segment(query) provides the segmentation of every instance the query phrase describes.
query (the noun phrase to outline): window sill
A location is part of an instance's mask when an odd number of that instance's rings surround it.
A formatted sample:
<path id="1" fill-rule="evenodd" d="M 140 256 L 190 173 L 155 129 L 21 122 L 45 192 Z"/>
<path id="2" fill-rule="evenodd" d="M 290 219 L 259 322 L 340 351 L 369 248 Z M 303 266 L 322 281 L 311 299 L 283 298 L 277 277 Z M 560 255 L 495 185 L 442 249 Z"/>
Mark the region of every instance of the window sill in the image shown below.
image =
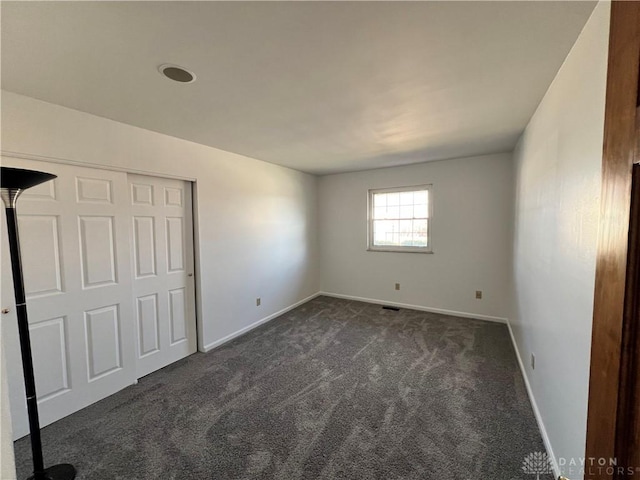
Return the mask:
<path id="1" fill-rule="evenodd" d="M 383 252 L 406 253 L 432 254 L 435 253 L 430 249 L 422 249 L 400 248 L 387 248 L 369 247 L 366 251 L 373 252 Z"/>

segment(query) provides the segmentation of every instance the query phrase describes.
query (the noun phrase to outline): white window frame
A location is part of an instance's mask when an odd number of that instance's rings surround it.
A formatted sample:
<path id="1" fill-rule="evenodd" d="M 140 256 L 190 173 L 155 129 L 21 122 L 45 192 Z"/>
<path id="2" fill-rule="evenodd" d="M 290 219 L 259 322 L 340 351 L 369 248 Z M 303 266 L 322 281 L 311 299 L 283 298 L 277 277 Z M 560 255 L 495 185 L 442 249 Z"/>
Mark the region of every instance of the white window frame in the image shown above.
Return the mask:
<path id="1" fill-rule="evenodd" d="M 388 188 L 372 189 L 368 189 L 367 222 L 368 226 L 367 245 L 367 251 L 384 252 L 424 253 L 433 254 L 432 235 L 433 203 L 433 184 L 424 184 L 422 185 L 405 186 Z M 388 246 L 390 245 L 378 246 L 374 245 L 373 226 L 374 221 L 373 214 L 374 203 L 373 198 L 375 194 L 414 191 L 424 191 L 425 189 L 428 193 L 428 216 L 427 223 L 428 227 L 427 242 L 427 247 L 403 246 Z"/>

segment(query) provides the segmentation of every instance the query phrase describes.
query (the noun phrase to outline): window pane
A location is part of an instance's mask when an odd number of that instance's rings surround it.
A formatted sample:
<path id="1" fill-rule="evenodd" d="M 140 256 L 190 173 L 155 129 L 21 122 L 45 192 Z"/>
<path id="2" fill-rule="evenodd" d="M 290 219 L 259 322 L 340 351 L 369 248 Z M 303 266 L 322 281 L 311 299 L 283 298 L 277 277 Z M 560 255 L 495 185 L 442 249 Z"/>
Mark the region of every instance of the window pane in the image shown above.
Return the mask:
<path id="1" fill-rule="evenodd" d="M 410 191 L 411 192 L 400 192 L 400 205 L 413 205 L 414 203 L 414 192 Z"/>
<path id="2" fill-rule="evenodd" d="M 398 206 L 390 206 L 386 208 L 388 209 L 387 210 L 385 218 L 390 219 L 398 219 L 400 215 L 400 207 Z"/>
<path id="3" fill-rule="evenodd" d="M 376 220 L 374 223 L 374 245 L 393 245 L 397 243 L 397 241 L 399 226 L 397 220 Z"/>
<path id="4" fill-rule="evenodd" d="M 420 247 L 426 247 L 428 246 L 428 242 L 426 234 L 423 234 L 415 233 L 413 237 L 413 246 Z"/>
<path id="5" fill-rule="evenodd" d="M 375 194 L 373 195 L 374 205 L 376 207 L 386 207 L 387 202 L 386 204 L 387 197 L 386 199 L 386 194 Z"/>
<path id="6" fill-rule="evenodd" d="M 391 206 L 394 205 L 399 205 L 399 193 L 388 193 L 387 195 L 386 193 L 387 199 L 387 205 Z"/>
<path id="7" fill-rule="evenodd" d="M 413 229 L 413 221 L 411 220 L 400 220 L 399 223 L 399 231 L 402 233 L 412 233 Z"/>
<path id="8" fill-rule="evenodd" d="M 428 191 L 424 190 L 422 191 L 418 191 L 414 192 L 414 204 L 427 204 L 428 200 Z"/>
<path id="9" fill-rule="evenodd" d="M 421 204 L 423 205 L 415 205 L 414 208 L 414 218 L 428 218 L 428 208 L 426 204 Z"/>
<path id="10" fill-rule="evenodd" d="M 426 235 L 428 232 L 428 221 L 426 220 L 414 220 L 413 223 L 413 231 L 417 233 L 424 234 Z"/>
<path id="11" fill-rule="evenodd" d="M 386 212 L 386 207 L 382 206 L 384 207 L 375 207 L 374 209 L 373 218 L 376 219 L 381 219 L 385 218 Z"/>
<path id="12" fill-rule="evenodd" d="M 375 233 L 374 231 L 374 245 L 385 245 L 385 244 L 387 237 L 385 233 L 376 231 Z"/>
<path id="13" fill-rule="evenodd" d="M 413 246 L 413 234 L 411 233 L 400 233 L 399 238 L 399 246 L 405 246 L 409 247 Z"/>
<path id="14" fill-rule="evenodd" d="M 414 209 L 413 205 L 409 205 L 407 206 L 401 206 L 400 209 L 400 213 L 399 218 L 405 219 L 409 219 L 413 218 L 413 209 Z"/>

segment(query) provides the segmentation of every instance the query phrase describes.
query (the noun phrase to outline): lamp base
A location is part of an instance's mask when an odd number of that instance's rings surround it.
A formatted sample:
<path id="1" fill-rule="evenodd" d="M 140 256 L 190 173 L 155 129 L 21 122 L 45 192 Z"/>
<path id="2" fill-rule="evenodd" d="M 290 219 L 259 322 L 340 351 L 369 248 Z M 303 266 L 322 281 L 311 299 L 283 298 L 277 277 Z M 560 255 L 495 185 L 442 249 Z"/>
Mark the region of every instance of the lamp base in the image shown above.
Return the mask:
<path id="1" fill-rule="evenodd" d="M 27 480 L 71 480 L 75 479 L 76 475 L 76 470 L 74 466 L 69 464 L 58 464 L 45 469 L 44 477 L 38 478 L 37 479 L 35 475 L 28 478 Z"/>

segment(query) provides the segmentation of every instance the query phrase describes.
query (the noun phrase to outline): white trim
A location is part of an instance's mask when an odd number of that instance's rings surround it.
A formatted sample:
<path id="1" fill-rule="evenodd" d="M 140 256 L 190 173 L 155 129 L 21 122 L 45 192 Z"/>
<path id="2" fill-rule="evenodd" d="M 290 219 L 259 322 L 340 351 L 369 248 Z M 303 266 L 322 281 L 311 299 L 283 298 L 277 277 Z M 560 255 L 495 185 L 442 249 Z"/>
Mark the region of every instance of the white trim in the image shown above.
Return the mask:
<path id="1" fill-rule="evenodd" d="M 555 475 L 556 478 L 560 477 L 562 473 L 559 467 L 548 435 L 540 412 L 535 399 L 532 388 L 527 375 L 522 358 L 520 354 L 510 322 L 507 320 L 507 325 L 518 362 L 524 381 L 529 399 L 532 406 L 535 417 L 548 455 L 551 460 Z"/>
<path id="2" fill-rule="evenodd" d="M 423 311 L 473 319 L 484 320 L 498 323 L 507 324 L 508 320 L 505 318 L 465 312 L 454 311 L 443 309 L 421 306 L 381 300 L 327 292 L 319 292 L 319 295 L 327 296 L 331 297 L 358 301 L 375 304 L 385 305 L 414 310 Z"/>
<path id="3" fill-rule="evenodd" d="M 396 252 L 413 253 L 430 254 L 435 253 L 427 247 L 406 247 L 398 246 L 400 247 L 386 246 L 383 247 L 371 247 L 367 248 L 367 251 L 374 252 Z"/>
<path id="4" fill-rule="evenodd" d="M 91 163 L 87 162 L 47 156 L 25 153 L 15 152 L 4 150 L 0 150 L 0 156 L 4 157 L 47 162 L 52 163 L 71 165 L 88 168 L 93 168 L 112 171 L 136 174 L 171 179 L 182 180 L 192 182 L 196 182 L 197 178 L 169 174 L 161 172 L 142 170 L 129 167 L 124 167 L 102 164 Z"/>
<path id="5" fill-rule="evenodd" d="M 321 292 L 317 292 L 285 308 L 259 320 L 243 328 L 209 344 L 203 346 L 201 350 L 202 352 L 206 353 L 244 334 L 269 321 L 284 314 L 293 309 L 321 295 Z"/>
<path id="6" fill-rule="evenodd" d="M 388 193 L 406 192 L 409 191 L 419 191 L 428 190 L 434 185 L 430 183 L 428 184 L 409 185 L 396 187 L 376 188 L 369 189 L 369 194 Z"/>

